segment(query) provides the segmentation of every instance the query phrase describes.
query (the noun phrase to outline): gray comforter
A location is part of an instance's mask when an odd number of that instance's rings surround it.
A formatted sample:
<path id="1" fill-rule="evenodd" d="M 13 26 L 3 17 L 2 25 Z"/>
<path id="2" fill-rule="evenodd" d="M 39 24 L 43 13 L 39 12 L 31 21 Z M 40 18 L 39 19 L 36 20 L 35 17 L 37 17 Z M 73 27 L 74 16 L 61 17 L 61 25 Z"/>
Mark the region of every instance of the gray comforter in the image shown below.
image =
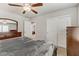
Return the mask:
<path id="1" fill-rule="evenodd" d="M 51 45 L 52 44 L 45 44 L 47 43 L 43 40 L 37 40 L 35 41 L 25 37 L 21 38 L 22 37 L 18 37 L 16 38 L 15 38 L 3 40 L 0 41 L 0 56 L 44 56 L 48 50 Z"/>

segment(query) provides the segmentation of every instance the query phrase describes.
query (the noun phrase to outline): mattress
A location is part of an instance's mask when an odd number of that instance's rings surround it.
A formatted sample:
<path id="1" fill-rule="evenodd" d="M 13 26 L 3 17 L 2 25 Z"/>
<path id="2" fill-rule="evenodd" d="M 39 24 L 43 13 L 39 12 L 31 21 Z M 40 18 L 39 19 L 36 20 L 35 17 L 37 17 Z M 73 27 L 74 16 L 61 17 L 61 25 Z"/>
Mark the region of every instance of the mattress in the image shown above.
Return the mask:
<path id="1" fill-rule="evenodd" d="M 33 40 L 29 38 L 25 37 L 19 37 L 15 38 L 3 40 L 0 40 L 0 56 L 53 56 L 51 55 L 55 52 L 54 51 L 55 46 L 53 44 L 49 44 L 46 42 L 44 41 L 46 40 Z"/>

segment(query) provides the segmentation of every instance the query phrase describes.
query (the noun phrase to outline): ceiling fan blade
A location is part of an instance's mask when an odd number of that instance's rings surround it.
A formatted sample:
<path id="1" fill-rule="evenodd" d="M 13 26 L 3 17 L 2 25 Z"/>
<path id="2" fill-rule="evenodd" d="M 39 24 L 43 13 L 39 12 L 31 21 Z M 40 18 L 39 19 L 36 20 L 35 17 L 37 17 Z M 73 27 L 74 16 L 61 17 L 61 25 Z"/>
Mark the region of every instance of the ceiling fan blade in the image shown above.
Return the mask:
<path id="1" fill-rule="evenodd" d="M 31 11 L 36 14 L 38 14 L 38 12 L 32 9 Z"/>
<path id="2" fill-rule="evenodd" d="M 43 3 L 35 3 L 37 4 L 32 4 L 32 7 L 36 7 L 43 6 Z"/>
<path id="3" fill-rule="evenodd" d="M 21 5 L 13 4 L 9 4 L 7 5 L 19 7 L 24 7 Z"/>
<path id="4" fill-rule="evenodd" d="M 21 13 L 25 14 L 27 12 L 25 10 Z"/>

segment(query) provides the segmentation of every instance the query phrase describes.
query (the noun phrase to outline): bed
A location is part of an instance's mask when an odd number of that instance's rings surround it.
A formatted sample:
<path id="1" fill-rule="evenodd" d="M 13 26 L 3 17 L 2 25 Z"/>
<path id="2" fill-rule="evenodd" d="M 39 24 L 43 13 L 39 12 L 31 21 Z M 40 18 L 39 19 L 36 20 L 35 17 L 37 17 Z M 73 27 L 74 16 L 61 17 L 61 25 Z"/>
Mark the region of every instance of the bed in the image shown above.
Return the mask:
<path id="1" fill-rule="evenodd" d="M 15 38 L 3 40 L 0 40 L 0 56 L 50 56 L 54 55 L 55 47 L 53 44 L 49 44 L 44 40 L 33 40 L 29 38 L 25 37 L 17 37 Z"/>

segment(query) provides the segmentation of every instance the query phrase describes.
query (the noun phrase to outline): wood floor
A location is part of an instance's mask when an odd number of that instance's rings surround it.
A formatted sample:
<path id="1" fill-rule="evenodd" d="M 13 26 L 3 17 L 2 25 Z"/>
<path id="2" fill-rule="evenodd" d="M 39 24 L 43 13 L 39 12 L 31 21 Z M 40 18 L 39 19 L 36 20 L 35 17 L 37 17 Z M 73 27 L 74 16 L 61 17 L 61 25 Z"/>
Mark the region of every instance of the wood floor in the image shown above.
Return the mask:
<path id="1" fill-rule="evenodd" d="M 67 56 L 67 53 L 66 48 L 60 48 L 62 47 L 58 48 L 57 49 L 57 56 Z"/>

